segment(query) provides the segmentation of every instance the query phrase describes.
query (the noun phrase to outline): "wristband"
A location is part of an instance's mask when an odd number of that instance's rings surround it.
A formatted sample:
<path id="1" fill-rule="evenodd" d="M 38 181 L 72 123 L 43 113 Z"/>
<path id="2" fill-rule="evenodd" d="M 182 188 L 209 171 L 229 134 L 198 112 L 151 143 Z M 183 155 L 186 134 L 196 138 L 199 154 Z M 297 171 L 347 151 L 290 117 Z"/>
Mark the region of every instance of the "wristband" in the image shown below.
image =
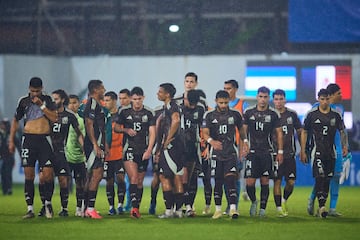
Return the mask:
<path id="1" fill-rule="evenodd" d="M 282 150 L 278 150 L 278 154 L 283 154 L 285 152 Z"/>
<path id="2" fill-rule="evenodd" d="M 46 107 L 45 103 L 44 105 L 43 103 L 40 107 L 41 110 L 44 110 Z"/>
<path id="3" fill-rule="evenodd" d="M 244 143 L 248 143 L 248 139 L 244 139 L 243 141 Z"/>
<path id="4" fill-rule="evenodd" d="M 210 145 L 210 143 L 213 139 L 211 137 L 207 139 L 207 141 Z"/>

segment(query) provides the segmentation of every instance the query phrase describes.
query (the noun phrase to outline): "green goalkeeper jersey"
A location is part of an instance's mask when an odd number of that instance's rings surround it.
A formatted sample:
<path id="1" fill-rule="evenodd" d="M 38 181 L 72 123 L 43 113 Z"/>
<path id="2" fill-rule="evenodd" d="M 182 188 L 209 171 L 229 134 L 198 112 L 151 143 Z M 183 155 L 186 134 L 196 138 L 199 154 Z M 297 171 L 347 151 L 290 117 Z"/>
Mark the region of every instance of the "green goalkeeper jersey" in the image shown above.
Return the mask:
<path id="1" fill-rule="evenodd" d="M 66 147 L 66 157 L 68 162 L 73 163 L 80 163 L 85 162 L 85 156 L 83 152 L 82 148 L 78 140 L 78 137 L 73 127 L 71 126 L 70 125 Z M 85 127 L 83 118 L 81 118 L 76 112 L 75 115 L 79 123 L 79 128 L 83 135 L 85 135 Z"/>

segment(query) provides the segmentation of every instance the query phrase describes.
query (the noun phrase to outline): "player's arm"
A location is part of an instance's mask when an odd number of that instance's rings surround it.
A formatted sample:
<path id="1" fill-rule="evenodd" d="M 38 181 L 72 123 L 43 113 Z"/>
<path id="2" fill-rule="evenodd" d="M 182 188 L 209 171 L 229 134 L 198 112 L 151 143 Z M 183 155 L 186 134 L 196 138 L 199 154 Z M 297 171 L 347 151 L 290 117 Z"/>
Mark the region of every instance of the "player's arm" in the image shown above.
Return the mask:
<path id="1" fill-rule="evenodd" d="M 94 120 L 91 119 L 86 117 L 85 120 L 85 125 L 86 133 L 90 140 L 93 145 L 94 150 L 96 154 L 96 156 L 100 158 L 103 154 L 103 152 L 99 145 L 98 145 L 97 141 L 95 137 L 94 128 L 93 126 Z"/>
<path id="2" fill-rule="evenodd" d="M 166 149 L 167 147 L 173 139 L 175 134 L 180 126 L 180 113 L 178 112 L 173 112 L 171 116 L 171 124 L 168 132 L 167 137 L 164 142 L 164 148 Z"/>
<path id="3" fill-rule="evenodd" d="M 149 141 L 148 146 L 146 150 L 143 155 L 142 159 L 145 160 L 149 159 L 151 156 L 152 152 L 155 142 L 156 137 L 156 133 L 155 129 L 156 129 L 155 125 L 151 125 L 153 126 L 149 126 Z"/>
<path id="4" fill-rule="evenodd" d="M 32 102 L 39 106 L 41 110 L 42 110 L 46 117 L 47 118 L 52 122 L 56 122 L 57 120 L 57 111 L 55 110 L 53 110 L 47 107 L 46 103 L 42 101 L 39 97 L 34 97 L 32 100 Z"/>
<path id="5" fill-rule="evenodd" d="M 348 154 L 348 139 L 347 135 L 344 130 L 341 130 L 340 133 L 342 148 L 342 155 L 345 156 Z"/>
<path id="6" fill-rule="evenodd" d="M 277 154 L 276 159 L 280 165 L 283 161 L 283 152 L 284 154 L 283 145 L 283 134 L 282 129 L 283 128 L 279 127 L 274 130 L 276 130 L 277 140 L 277 147 L 278 151 Z"/>
<path id="7" fill-rule="evenodd" d="M 210 136 L 210 132 L 209 128 L 201 128 L 203 129 L 203 133 L 204 139 L 210 146 L 214 148 L 214 150 L 222 150 L 222 143 L 220 141 L 216 140 L 215 140 Z"/>
<path id="8" fill-rule="evenodd" d="M 308 132 L 307 130 L 303 129 L 300 136 L 300 142 L 301 148 L 300 155 L 300 159 L 302 163 L 308 163 L 308 161 L 306 151 L 306 144 L 307 140 Z"/>
<path id="9" fill-rule="evenodd" d="M 19 124 L 18 120 L 14 117 L 11 124 L 9 139 L 9 144 L 8 149 L 9 147 L 9 151 L 12 155 L 15 151 L 15 137 Z"/>

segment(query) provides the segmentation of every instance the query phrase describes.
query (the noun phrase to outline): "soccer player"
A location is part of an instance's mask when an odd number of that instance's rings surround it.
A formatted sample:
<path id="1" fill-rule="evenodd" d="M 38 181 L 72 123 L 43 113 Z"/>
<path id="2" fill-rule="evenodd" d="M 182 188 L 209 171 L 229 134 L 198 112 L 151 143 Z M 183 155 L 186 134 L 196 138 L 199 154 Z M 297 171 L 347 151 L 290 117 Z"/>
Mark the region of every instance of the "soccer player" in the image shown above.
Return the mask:
<path id="1" fill-rule="evenodd" d="M 276 110 L 269 106 L 270 95 L 270 90 L 264 86 L 258 89 L 256 98 L 258 103 L 255 106 L 247 108 L 244 113 L 244 128 L 248 138 L 244 140 L 244 145 L 249 145 L 249 152 L 245 164 L 245 173 L 247 192 L 251 201 L 250 216 L 256 216 L 257 212 L 256 186 L 255 185 L 257 179 L 260 178 L 261 191 L 260 192 L 260 205 L 259 216 L 264 217 L 269 194 L 269 179 L 273 172 L 273 163 L 272 154 L 274 150 L 272 145 L 271 136 L 275 132 L 277 140 L 277 147 L 278 151 L 276 157 L 276 161 L 281 165 L 283 158 L 283 146 L 282 131 L 280 123 L 280 116 Z"/>
<path id="2" fill-rule="evenodd" d="M 115 127 L 115 131 L 124 134 L 123 146 L 124 158 L 124 165 L 130 180 L 130 196 L 132 204 L 132 208 L 129 215 L 134 218 L 140 218 L 141 216 L 139 210 L 143 192 L 143 182 L 146 172 L 149 160 L 151 156 L 153 147 L 155 142 L 155 122 L 154 113 L 149 107 L 142 105 L 145 97 L 142 88 L 138 87 L 134 87 L 131 91 L 131 106 L 121 109 Z"/>
<path id="3" fill-rule="evenodd" d="M 288 216 L 287 201 L 293 191 L 296 178 L 296 166 L 295 155 L 296 151 L 295 140 L 295 130 L 299 140 L 302 130 L 302 126 L 298 117 L 297 113 L 293 110 L 286 107 L 285 108 L 286 98 L 284 90 L 280 89 L 276 89 L 272 95 L 275 108 L 280 114 L 280 122 L 282 130 L 283 136 L 283 163 L 277 167 L 277 175 L 274 176 L 274 199 L 278 214 L 279 218 L 280 217 Z M 281 187 L 282 178 L 284 178 L 286 182 L 284 189 L 283 199 L 282 200 Z M 276 137 L 274 140 L 276 141 Z"/>
<path id="4" fill-rule="evenodd" d="M 328 215 L 335 217 L 341 216 L 342 214 L 336 211 L 336 207 L 338 199 L 339 193 L 340 181 L 340 177 L 343 171 L 343 162 L 350 157 L 351 159 L 351 155 L 350 151 L 346 157 L 342 157 L 342 149 L 340 135 L 337 130 L 335 137 L 336 158 L 334 175 L 330 181 L 330 207 Z M 329 91 L 330 97 L 330 107 L 338 111 L 344 118 L 344 108 L 341 103 L 342 99 L 342 93 L 340 88 L 336 83 L 332 83 L 327 86 L 327 90 Z M 314 213 L 314 201 L 317 195 L 314 188 L 309 198 L 308 205 L 308 213 L 313 216 Z M 319 105 L 318 103 L 315 103 L 315 107 Z"/>
<path id="5" fill-rule="evenodd" d="M 27 202 L 27 213 L 22 217 L 26 219 L 35 217 L 33 208 L 34 192 L 35 164 L 37 160 L 42 171 L 41 179 L 44 183 L 44 192 L 46 216 L 48 218 L 52 218 L 53 213 L 51 201 L 53 190 L 53 169 L 52 165 L 53 153 L 52 145 L 50 136 L 51 130 L 51 122 L 56 122 L 57 118 L 56 107 L 50 96 L 42 94 L 43 84 L 41 79 L 37 77 L 34 77 L 30 79 L 28 95 L 20 98 L 17 106 L 15 115 L 12 121 L 9 139 L 9 152 L 14 153 L 15 147 L 14 138 L 19 125 L 19 121 L 24 117 L 24 124 L 21 156 L 22 166 L 24 167 L 25 181 L 24 189 L 26 204 Z"/>
<path id="6" fill-rule="evenodd" d="M 309 111 L 304 121 L 304 129 L 301 136 L 301 160 L 304 164 L 308 162 L 307 156 L 305 151 L 308 134 L 308 132 L 311 133 L 314 144 L 314 148 L 312 150 L 311 155 L 313 162 L 313 176 L 315 179 L 315 183 L 314 187 L 316 192 L 316 196 L 318 200 L 319 208 L 317 212 L 318 216 L 322 218 L 326 218 L 328 214 L 326 210 L 325 206 L 329 191 L 330 181 L 333 176 L 335 171 L 336 153 L 334 149 L 336 131 L 338 130 L 340 134 L 340 140 L 342 152 L 341 151 L 342 156 L 346 156 L 348 152 L 348 142 L 342 117 L 339 112 L 330 107 L 330 92 L 326 89 L 321 89 L 318 93 L 318 99 L 319 105 Z"/>
<path id="7" fill-rule="evenodd" d="M 117 96 L 115 92 L 111 91 L 106 93 L 104 98 L 105 106 L 109 111 L 111 115 L 112 127 L 112 137 L 111 142 L 109 146 L 109 154 L 106 156 L 104 164 L 104 177 L 106 180 L 106 193 L 109 205 L 109 215 L 115 215 L 116 211 L 114 207 L 114 200 L 115 196 L 114 185 L 114 179 L 116 176 L 118 203 L 117 209 L 119 215 L 124 213 L 123 206 L 126 188 L 125 183 L 125 171 L 124 164 L 122 159 L 123 143 L 123 134 L 114 132 L 114 127 L 116 123 L 118 115 L 117 102 Z"/>
<path id="8" fill-rule="evenodd" d="M 130 90 L 126 88 L 120 90 L 118 95 L 120 106 L 119 105 L 119 110 L 123 107 L 129 106 L 131 103 Z M 131 209 L 130 188 L 130 181 L 127 173 L 125 173 L 126 194 L 126 203 L 123 209 L 124 211 L 129 212 Z"/>
<path id="9" fill-rule="evenodd" d="M 197 188 L 191 185 L 198 186 L 191 181 L 194 177 L 197 183 L 197 174 L 195 171 L 195 165 L 201 166 L 200 135 L 200 128 L 202 121 L 204 113 L 204 109 L 202 105 L 198 104 L 200 99 L 200 94 L 198 90 L 190 90 L 185 93 L 183 101 L 184 102 L 180 105 L 181 109 L 181 127 L 185 145 L 184 172 L 182 181 L 184 190 L 184 202 L 186 209 L 185 215 L 188 217 L 194 217 L 195 213 L 193 210 L 193 206 Z"/>
<path id="10" fill-rule="evenodd" d="M 183 202 L 183 193 L 184 195 L 182 180 L 184 162 L 183 158 L 184 148 L 184 143 L 182 138 L 181 140 L 180 129 L 180 111 L 179 107 L 173 99 L 177 89 L 170 83 L 164 83 L 159 86 L 158 94 L 157 92 L 158 99 L 164 103 L 163 107 L 163 111 L 156 121 L 157 147 L 155 151 L 155 162 L 158 162 L 159 166 L 160 179 L 162 187 L 164 200 L 166 209 L 163 215 L 159 215 L 159 218 L 183 217 L 183 213 L 181 209 Z M 175 202 L 175 213 L 173 213 L 173 208 Z"/>
<path id="11" fill-rule="evenodd" d="M 76 190 L 76 207 L 75 216 L 83 217 L 84 215 L 85 201 L 84 196 L 84 192 L 86 177 L 85 156 L 83 150 L 83 142 L 79 141 L 79 137 L 74 128 L 70 124 L 66 146 L 66 159 L 68 162 L 70 169 L 70 176 L 72 172 L 75 180 Z M 84 120 L 79 116 L 78 112 L 80 104 L 80 100 L 77 95 L 69 94 L 69 100 L 68 109 L 74 113 L 79 125 L 78 126 L 83 136 L 85 135 L 85 131 Z"/>
<path id="12" fill-rule="evenodd" d="M 243 122 L 241 114 L 236 110 L 229 108 L 229 92 L 221 90 L 216 93 L 216 109 L 205 112 L 202 128 L 204 138 L 210 145 L 210 158 L 216 161 L 215 172 L 215 178 L 214 197 L 216 210 L 212 218 L 215 219 L 221 218 L 223 213 L 221 208 L 223 189 L 224 184 L 227 192 L 228 200 L 230 207 L 229 216 L 233 219 L 237 219 L 239 214 L 236 208 L 237 191 L 236 190 L 236 183 L 238 176 L 237 160 L 242 157 L 242 149 L 235 143 L 240 141 L 240 137 L 235 141 L 236 128 L 244 138 L 245 136 L 242 127 Z"/>
<path id="13" fill-rule="evenodd" d="M 239 86 L 237 81 L 233 79 L 231 79 L 224 82 L 224 90 L 228 92 L 230 98 L 229 107 L 238 110 L 242 115 L 244 110 L 248 107 L 248 103 L 242 99 L 241 99 L 236 96 Z M 244 200 L 249 200 L 249 198 L 246 191 L 244 176 L 243 159 L 238 159 L 238 168 L 239 172 L 238 177 L 236 184 L 237 195 L 236 204 L 237 209 L 238 207 L 241 190 L 242 189 L 244 190 L 243 191 L 242 195 Z M 229 212 L 229 204 L 228 206 L 225 213 L 226 214 L 230 213 Z M 236 132 L 237 136 L 239 133 L 237 130 Z M 244 143 L 240 142 L 242 143 L 236 143 L 241 145 Z M 238 137 L 235 138 L 238 139 Z"/>
<path id="14" fill-rule="evenodd" d="M 105 150 L 109 149 L 106 145 L 106 135 L 105 133 L 106 117 L 104 110 L 100 103 L 100 102 L 104 97 L 105 89 L 101 80 L 90 80 L 88 84 L 89 97 L 84 110 L 84 117 L 86 133 L 84 143 L 84 150 L 87 161 L 86 165 L 88 173 L 86 187 L 87 193 L 86 204 L 87 208 L 84 216 L 96 219 L 100 219 L 102 218 L 95 209 L 95 203 L 99 184 L 103 175 L 103 164 L 105 156 Z"/>
<path id="15" fill-rule="evenodd" d="M 211 186 L 210 177 L 204 175 L 207 174 L 206 169 L 209 163 L 206 158 L 200 160 L 202 161 L 197 161 L 194 169 L 194 173 L 189 180 L 189 197 L 191 202 L 194 202 L 196 196 L 198 184 L 197 177 L 202 177 L 204 184 L 204 190 L 206 205 L 204 209 L 204 213 L 207 214 L 210 212 L 211 190 L 212 192 Z M 196 73 L 192 72 L 185 73 L 184 82 L 184 93 L 178 96 L 175 96 L 174 99 L 179 106 L 183 105 L 184 99 L 188 91 L 197 89 L 198 83 L 198 77 Z M 197 106 L 198 105 L 204 108 L 204 112 L 208 110 L 208 106 L 206 101 L 206 97 L 203 91 L 199 90 L 200 96 Z M 202 155 L 206 155 L 206 149 L 203 143 L 201 150 L 202 150 Z M 205 172 L 203 171 L 203 167 L 205 168 Z"/>
<path id="16" fill-rule="evenodd" d="M 152 156 L 151 161 L 152 159 L 152 167 L 153 177 L 151 183 L 151 197 L 150 204 L 148 212 L 152 215 L 155 215 L 156 211 L 157 199 L 157 195 L 159 188 L 160 183 L 159 174 L 159 169 L 158 162 L 155 162 L 155 152 L 157 147 L 156 144 L 157 142 L 155 138 L 155 144 L 153 148 Z M 157 119 L 160 115 L 162 113 L 163 107 L 161 106 L 159 106 L 154 109 L 155 119 Z"/>
<path id="17" fill-rule="evenodd" d="M 52 92 L 52 97 L 56 105 L 58 116 L 57 121 L 52 123 L 52 131 L 51 135 L 54 152 L 54 159 L 53 163 L 54 167 L 54 172 L 58 179 L 60 187 L 60 194 L 62 210 L 59 212 L 59 216 L 65 217 L 68 216 L 68 200 L 69 196 L 68 179 L 70 175 L 70 168 L 68 163 L 66 159 L 65 150 L 65 144 L 67 140 L 70 125 L 72 126 L 76 133 L 79 141 L 82 146 L 83 144 L 83 136 L 81 131 L 77 120 L 74 114 L 65 108 L 68 103 L 68 97 L 64 90 L 59 89 Z"/>

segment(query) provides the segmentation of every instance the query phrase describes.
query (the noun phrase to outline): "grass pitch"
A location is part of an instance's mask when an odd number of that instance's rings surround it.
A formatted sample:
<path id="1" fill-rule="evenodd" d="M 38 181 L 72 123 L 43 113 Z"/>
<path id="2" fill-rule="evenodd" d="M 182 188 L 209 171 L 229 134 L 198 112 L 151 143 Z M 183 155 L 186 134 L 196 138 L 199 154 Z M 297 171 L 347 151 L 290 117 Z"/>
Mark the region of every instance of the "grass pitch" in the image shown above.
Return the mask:
<path id="1" fill-rule="evenodd" d="M 108 206 L 104 186 L 99 189 L 96 205 L 97 210 L 101 213 L 104 218 L 100 220 L 79 218 L 74 216 L 75 206 L 75 194 L 70 194 L 69 207 L 69 217 L 65 218 L 58 217 L 57 213 L 60 209 L 60 201 L 59 192 L 57 188 L 53 198 L 53 203 L 55 215 L 53 219 L 38 218 L 23 220 L 22 216 L 26 211 L 26 206 L 23 194 L 23 185 L 15 185 L 13 196 L 0 196 L 0 239 L 59 239 L 63 240 L 72 239 L 100 240 L 117 239 L 140 239 L 144 240 L 155 239 L 159 240 L 190 239 L 247 239 L 251 240 L 262 239 L 285 239 L 289 240 L 298 239 L 324 239 L 328 240 L 337 239 L 347 240 L 352 239 L 358 239 L 360 235 L 360 187 L 341 187 L 337 210 L 344 215 L 338 218 L 330 217 L 323 219 L 310 216 L 306 213 L 307 200 L 311 187 L 296 187 L 288 202 L 289 216 L 284 218 L 277 218 L 272 194 L 270 195 L 267 210 L 267 218 L 249 217 L 250 202 L 240 200 L 240 215 L 238 219 L 232 220 L 225 216 L 221 219 L 213 220 L 210 215 L 206 216 L 202 215 L 204 204 L 203 189 L 199 189 L 195 204 L 197 216 L 193 218 L 173 219 L 160 219 L 147 213 L 150 199 L 150 188 L 145 188 L 140 211 L 142 215 L 142 219 L 131 219 L 128 214 L 113 216 L 107 216 Z M 161 214 L 164 210 L 161 191 L 159 191 L 157 213 Z M 34 205 L 36 212 L 41 208 L 37 190 Z M 214 204 L 212 204 L 212 212 L 214 212 Z M 256 195 L 259 195 L 259 188 Z"/>

